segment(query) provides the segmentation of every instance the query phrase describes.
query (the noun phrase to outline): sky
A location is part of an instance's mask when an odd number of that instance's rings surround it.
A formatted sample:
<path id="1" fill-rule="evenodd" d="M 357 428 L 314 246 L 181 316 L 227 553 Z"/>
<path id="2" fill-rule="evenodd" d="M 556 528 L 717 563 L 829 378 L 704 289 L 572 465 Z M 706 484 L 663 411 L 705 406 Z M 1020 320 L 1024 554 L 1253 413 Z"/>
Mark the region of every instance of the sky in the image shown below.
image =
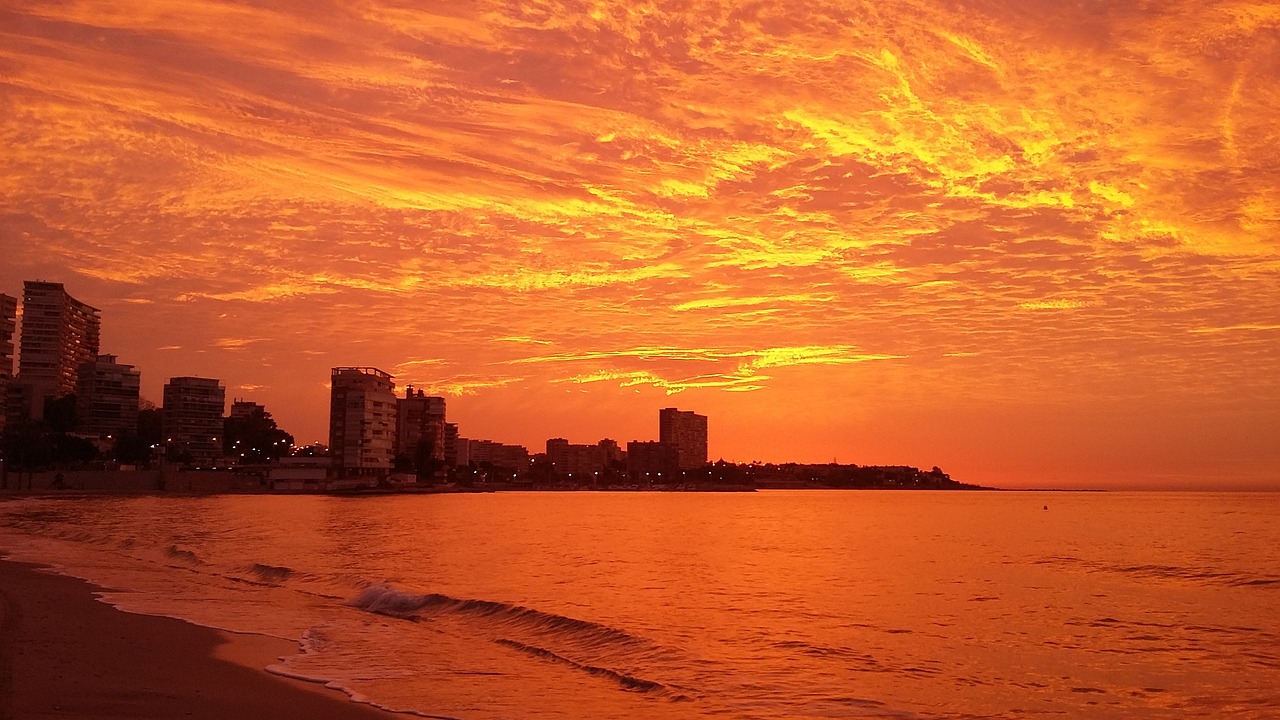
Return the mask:
<path id="1" fill-rule="evenodd" d="M 23 279 L 63 282 L 72 295 L 103 310 L 103 350 L 142 370 L 143 396 L 158 403 L 168 376 L 220 377 L 232 397 L 261 402 L 299 442 L 326 439 L 329 368 L 373 365 L 446 400 L 463 436 L 543 447 L 546 438 L 656 440 L 658 408 L 673 406 L 709 415 L 711 459 L 940 466 L 958 480 L 1004 487 L 1280 488 L 1280 4 L 1259 0 L 884 0 L 595 2 L 526 0 L 459 2 L 0 1 L 0 292 L 21 296 Z"/>

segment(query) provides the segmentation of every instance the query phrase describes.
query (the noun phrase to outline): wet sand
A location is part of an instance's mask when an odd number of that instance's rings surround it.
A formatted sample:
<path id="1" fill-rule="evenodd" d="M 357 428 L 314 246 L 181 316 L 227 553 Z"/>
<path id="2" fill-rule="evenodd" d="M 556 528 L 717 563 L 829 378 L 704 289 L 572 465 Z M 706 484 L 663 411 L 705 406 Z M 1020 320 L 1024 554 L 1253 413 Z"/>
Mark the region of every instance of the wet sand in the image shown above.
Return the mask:
<path id="1" fill-rule="evenodd" d="M 96 600 L 92 584 L 43 572 L 33 565 L 0 559 L 0 718 L 18 720 L 49 718 L 135 719 L 184 718 L 216 720 L 266 718 L 285 720 L 387 720 L 398 716 L 350 701 L 344 694 L 318 685 L 275 676 L 260 669 L 297 650 L 295 644 L 274 638 L 226 633 L 169 618 L 124 613 Z"/>

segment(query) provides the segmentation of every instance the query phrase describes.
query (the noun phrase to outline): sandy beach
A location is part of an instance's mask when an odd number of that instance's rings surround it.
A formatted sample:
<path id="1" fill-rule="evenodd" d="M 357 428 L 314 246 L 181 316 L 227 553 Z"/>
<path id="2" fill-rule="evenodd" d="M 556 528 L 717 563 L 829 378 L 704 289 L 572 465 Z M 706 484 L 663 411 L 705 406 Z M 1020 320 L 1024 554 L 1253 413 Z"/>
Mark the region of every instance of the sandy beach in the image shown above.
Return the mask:
<path id="1" fill-rule="evenodd" d="M 180 718 L 223 720 L 230 718 L 261 718 L 311 720 L 386 720 L 395 715 L 353 702 L 336 690 L 272 675 L 261 669 L 296 650 L 291 642 L 259 636 L 234 635 L 173 619 L 124 613 L 96 600 L 92 584 L 43 572 L 36 566 L 0 559 L 0 718 L 18 720 L 49 718 L 123 719 Z"/>

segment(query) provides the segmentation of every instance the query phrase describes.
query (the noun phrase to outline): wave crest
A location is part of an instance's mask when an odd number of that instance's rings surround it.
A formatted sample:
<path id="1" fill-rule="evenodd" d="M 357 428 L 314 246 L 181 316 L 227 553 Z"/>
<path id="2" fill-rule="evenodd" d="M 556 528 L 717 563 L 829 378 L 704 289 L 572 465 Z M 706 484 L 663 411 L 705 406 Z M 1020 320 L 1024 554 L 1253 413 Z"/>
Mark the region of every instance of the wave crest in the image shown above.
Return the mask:
<path id="1" fill-rule="evenodd" d="M 569 638 L 583 645 L 595 646 L 614 645 L 649 646 L 649 641 L 613 627 L 503 602 L 455 598 L 437 593 L 417 594 L 385 585 L 368 587 L 347 605 L 377 614 L 415 621 L 428 614 L 453 614 L 480 617 L 506 625 Z"/>

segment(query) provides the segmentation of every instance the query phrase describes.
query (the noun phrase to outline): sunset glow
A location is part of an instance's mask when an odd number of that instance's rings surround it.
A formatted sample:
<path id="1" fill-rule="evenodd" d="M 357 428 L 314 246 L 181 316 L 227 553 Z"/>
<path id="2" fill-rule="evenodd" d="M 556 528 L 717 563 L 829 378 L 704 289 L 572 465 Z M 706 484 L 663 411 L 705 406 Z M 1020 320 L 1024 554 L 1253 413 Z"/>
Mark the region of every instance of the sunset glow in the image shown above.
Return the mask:
<path id="1" fill-rule="evenodd" d="M 448 396 L 448 414 L 466 436 L 541 447 L 548 436 L 586 442 L 656 438 L 658 408 L 677 405 L 709 416 L 711 459 L 939 465 L 960 481 L 1002 486 L 1268 487 L 1280 457 L 1280 4 L 1262 0 L 1102 2 L 888 0 L 792 3 L 682 2 L 81 2 L 5 3 L 0 15 L 0 292 L 20 295 L 23 279 L 53 280 L 103 313 L 102 350 L 142 370 L 143 396 L 157 402 L 170 375 L 221 377 L 231 396 L 259 401 L 302 443 L 327 437 L 329 367 L 379 366 L 405 384 Z"/>

